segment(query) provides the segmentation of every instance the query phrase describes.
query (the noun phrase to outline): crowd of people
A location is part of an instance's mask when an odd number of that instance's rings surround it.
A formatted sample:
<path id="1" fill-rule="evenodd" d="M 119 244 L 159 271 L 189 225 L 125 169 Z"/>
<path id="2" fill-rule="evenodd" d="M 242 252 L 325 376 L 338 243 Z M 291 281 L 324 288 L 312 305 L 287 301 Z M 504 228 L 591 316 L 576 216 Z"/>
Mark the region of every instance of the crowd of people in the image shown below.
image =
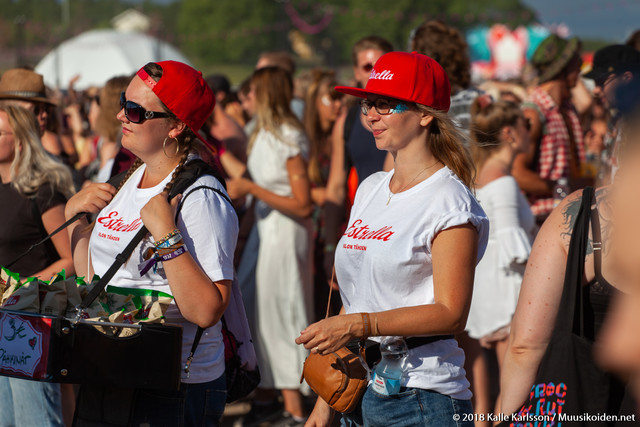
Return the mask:
<path id="1" fill-rule="evenodd" d="M 608 398 L 610 414 L 634 412 L 633 396 L 640 402 L 638 340 L 633 332 L 638 318 L 635 178 L 638 171 L 640 70 L 639 31 L 625 44 L 610 45 L 596 51 L 591 64 L 584 64 L 580 39 L 549 35 L 536 49 L 521 80 L 473 82 L 465 37 L 456 29 L 436 20 L 425 22 L 412 33 L 408 52 L 401 52 L 380 36 L 365 36 L 352 46 L 352 77 L 341 82 L 338 71 L 324 67 L 297 72 L 294 58 L 286 52 L 266 52 L 256 59 L 255 71 L 234 89 L 225 75 L 204 76 L 188 65 L 172 61 L 146 64 L 133 76 L 113 76 L 103 87 L 77 91 L 72 80 L 64 94 L 49 91 L 40 75 L 28 69 L 5 70 L 0 79 L 0 188 L 11 209 L 3 209 L 4 225 L 0 231 L 1 266 L 80 212 L 94 214 L 95 223 L 80 220 L 11 268 L 22 276 L 48 279 L 61 270 L 80 276 L 102 275 L 130 238 L 106 239 L 104 216 L 118 216 L 125 224 L 140 219 L 150 233 L 133 254 L 141 259 L 167 242 L 173 254 L 159 267 L 140 275 L 137 263 L 126 264 L 111 282 L 117 286 L 152 287 L 175 296 L 166 319 L 184 326 L 183 359 L 187 358 L 197 328 L 206 329 L 190 374 L 176 393 L 139 393 L 121 423 L 159 425 L 219 425 L 225 406 L 224 352 L 220 323 L 237 272 L 261 373 L 261 384 L 251 396 L 251 410 L 236 423 L 242 426 L 328 426 L 335 414 L 321 398 L 311 406 L 312 391 L 299 379 L 308 352 L 327 354 L 354 340 L 395 336 L 426 338 L 408 348 L 401 391 L 392 400 L 368 388 L 357 411 L 342 416 L 342 425 L 490 425 L 490 419 L 464 414 L 517 413 L 528 395 L 551 338 L 560 307 L 569 247 L 584 188 L 595 187 L 591 232 L 582 281 L 587 291 L 587 339 L 597 344 L 593 363 L 616 374 Z M 106 421 L 95 410 L 95 388 L 43 383 L 0 376 L 0 425 L 89 425 Z M 207 175 L 195 182 L 215 189 L 190 195 L 175 217 L 180 198 L 167 201 L 167 193 L 185 164 L 199 158 L 219 169 L 226 182 Z M 118 189 L 105 182 L 122 171 L 129 171 Z"/>

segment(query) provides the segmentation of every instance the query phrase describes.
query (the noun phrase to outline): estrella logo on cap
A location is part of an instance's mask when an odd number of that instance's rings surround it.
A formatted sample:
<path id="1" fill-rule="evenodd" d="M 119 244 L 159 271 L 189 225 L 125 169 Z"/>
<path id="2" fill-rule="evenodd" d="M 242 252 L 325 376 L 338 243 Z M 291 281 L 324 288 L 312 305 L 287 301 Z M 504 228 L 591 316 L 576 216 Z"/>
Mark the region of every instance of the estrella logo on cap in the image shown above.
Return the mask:
<path id="1" fill-rule="evenodd" d="M 382 71 L 377 73 L 374 69 L 371 73 L 369 79 L 376 80 L 392 80 L 394 75 L 391 71 L 387 70 Z"/>
<path id="2" fill-rule="evenodd" d="M 341 86 L 336 86 L 335 91 L 359 97 L 366 98 L 369 94 L 387 97 L 416 103 L 446 112 L 449 110 L 451 99 L 451 87 L 445 70 L 433 59 L 423 54 L 393 51 L 385 54 L 378 59 L 371 73 L 365 88 L 361 88 Z"/>

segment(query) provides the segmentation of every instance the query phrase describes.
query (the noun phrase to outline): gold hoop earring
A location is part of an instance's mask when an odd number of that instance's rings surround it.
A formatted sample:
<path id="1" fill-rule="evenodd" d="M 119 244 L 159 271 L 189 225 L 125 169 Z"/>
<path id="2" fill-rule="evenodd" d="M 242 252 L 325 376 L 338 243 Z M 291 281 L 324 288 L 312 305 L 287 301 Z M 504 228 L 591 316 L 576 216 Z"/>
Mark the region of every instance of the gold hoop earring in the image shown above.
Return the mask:
<path id="1" fill-rule="evenodd" d="M 163 152 L 167 158 L 174 158 L 178 156 L 179 150 L 179 142 L 176 137 L 172 137 L 166 136 L 163 142 Z M 176 150 L 174 156 L 168 156 L 165 149 L 166 147 L 166 143 L 168 139 L 172 139 L 176 141 Z"/>

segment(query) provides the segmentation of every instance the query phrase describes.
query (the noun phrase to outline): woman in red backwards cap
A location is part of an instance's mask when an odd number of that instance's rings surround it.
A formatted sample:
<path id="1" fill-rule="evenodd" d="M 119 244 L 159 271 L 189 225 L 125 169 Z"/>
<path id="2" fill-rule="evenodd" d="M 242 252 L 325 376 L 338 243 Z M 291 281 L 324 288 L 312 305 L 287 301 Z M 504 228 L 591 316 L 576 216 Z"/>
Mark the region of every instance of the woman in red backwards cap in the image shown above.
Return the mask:
<path id="1" fill-rule="evenodd" d="M 366 179 L 358 189 L 347 228 L 336 250 L 335 268 L 343 304 L 341 314 L 311 325 L 304 330 L 296 341 L 316 353 L 325 354 L 338 349 L 350 340 L 370 338 L 379 342 L 386 336 L 405 336 L 409 351 L 404 363 L 399 392 L 391 396 L 384 394 L 385 384 L 370 384 L 357 411 L 343 416 L 347 425 L 473 425 L 473 413 L 470 401 L 471 395 L 463 366 L 465 356 L 452 335 L 464 329 L 471 299 L 475 266 L 487 246 L 488 220 L 470 190 L 474 173 L 472 161 L 462 142 L 462 136 L 447 115 L 450 103 L 450 86 L 445 72 L 437 62 L 426 56 L 414 53 L 390 52 L 378 60 L 364 89 L 337 86 L 336 90 L 363 98 L 362 110 L 373 133 L 378 149 L 390 151 L 394 159 L 394 169 L 389 172 L 379 172 Z M 327 425 L 331 415 L 330 407 L 319 398 L 307 425 Z"/>
<path id="2" fill-rule="evenodd" d="M 198 157 L 204 141 L 198 132 L 214 108 L 214 95 L 198 71 L 181 62 L 165 61 L 147 64 L 139 70 L 122 96 L 118 117 L 122 124 L 122 145 L 137 156 L 118 190 L 108 183 L 92 184 L 69 200 L 65 212 L 68 219 L 83 211 L 97 214 L 95 224 L 91 229 L 83 219 L 70 227 L 77 276 L 103 275 L 116 257 L 131 240 L 143 222 L 150 233 L 136 248 L 132 255 L 111 280 L 112 285 L 156 290 L 171 294 L 175 298 L 165 315 L 168 322 L 181 324 L 183 328 L 182 363 L 185 363 L 198 326 L 206 329 L 198 345 L 188 376 L 183 374 L 180 390 L 173 392 L 137 390 L 133 399 L 121 401 L 122 406 L 110 403 L 103 412 L 90 409 L 92 393 L 101 393 L 94 387 L 82 386 L 79 398 L 75 424 L 96 423 L 167 425 L 218 425 L 226 402 L 224 348 L 219 321 L 228 303 L 233 275 L 233 257 L 238 229 L 237 218 L 231 204 L 213 190 L 201 189 L 187 197 L 176 221 L 174 217 L 181 196 L 168 201 L 168 193 L 177 175 L 186 163 Z M 172 251 L 172 257 L 145 270 L 148 253 Z M 202 175 L 189 188 L 204 185 L 226 192 L 214 176 Z M 131 357 L 157 357 L 152 354 Z M 130 412 L 124 408 L 131 404 Z"/>

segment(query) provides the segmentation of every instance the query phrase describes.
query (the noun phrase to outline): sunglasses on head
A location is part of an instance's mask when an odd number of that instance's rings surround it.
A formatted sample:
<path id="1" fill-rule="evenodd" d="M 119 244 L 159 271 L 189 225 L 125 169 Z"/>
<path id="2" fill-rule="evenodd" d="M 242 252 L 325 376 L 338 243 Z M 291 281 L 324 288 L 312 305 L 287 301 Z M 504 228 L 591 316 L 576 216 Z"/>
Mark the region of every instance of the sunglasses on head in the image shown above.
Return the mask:
<path id="1" fill-rule="evenodd" d="M 148 111 L 138 104 L 132 101 L 128 101 L 125 96 L 125 92 L 122 92 L 120 96 L 120 107 L 124 110 L 125 116 L 127 120 L 133 123 L 138 124 L 142 123 L 146 120 L 149 120 L 157 118 L 170 117 L 170 115 L 164 112 Z"/>

